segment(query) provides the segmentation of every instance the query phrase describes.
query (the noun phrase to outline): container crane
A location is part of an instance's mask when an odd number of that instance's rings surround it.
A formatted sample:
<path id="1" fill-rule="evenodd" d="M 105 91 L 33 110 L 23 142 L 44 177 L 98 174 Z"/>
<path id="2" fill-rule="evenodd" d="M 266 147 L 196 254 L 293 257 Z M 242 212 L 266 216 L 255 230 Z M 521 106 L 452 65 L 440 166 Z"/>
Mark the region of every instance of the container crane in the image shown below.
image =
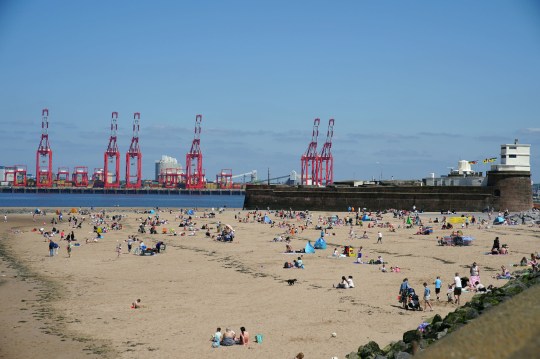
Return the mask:
<path id="1" fill-rule="evenodd" d="M 117 143 L 117 131 L 118 127 L 117 123 L 118 117 L 118 112 L 112 112 L 111 119 L 111 130 L 108 147 L 104 155 L 104 170 L 103 179 L 105 188 L 118 188 L 120 185 L 120 154 Z M 114 169 L 114 173 L 109 177 L 109 163 Z"/>
<path id="2" fill-rule="evenodd" d="M 59 167 L 56 176 L 56 180 L 59 181 L 69 181 L 69 168 L 67 167 Z"/>
<path id="3" fill-rule="evenodd" d="M 134 113 L 133 126 L 133 134 L 130 147 L 126 155 L 126 188 L 141 188 L 142 182 L 142 153 L 139 146 L 139 129 L 140 113 Z M 135 168 L 135 173 L 132 172 L 131 168 Z"/>
<path id="4" fill-rule="evenodd" d="M 232 169 L 222 169 L 219 174 L 216 175 L 216 183 L 219 189 L 229 189 L 233 187 L 232 177 Z"/>
<path id="5" fill-rule="evenodd" d="M 333 132 L 334 122 L 334 118 L 329 120 L 326 142 L 324 144 L 318 157 L 318 163 L 317 167 L 318 175 L 317 174 L 318 181 L 318 185 L 326 186 L 332 184 L 333 184 L 333 156 L 331 152 Z"/>
<path id="6" fill-rule="evenodd" d="M 4 176 L 3 181 L 7 182 L 11 182 L 13 187 L 27 187 L 27 169 L 26 165 L 15 165 L 13 166 L 5 167 Z"/>
<path id="7" fill-rule="evenodd" d="M 87 187 L 88 185 L 88 167 L 82 166 L 78 166 L 74 168 L 72 175 L 72 181 L 74 186 L 77 187 Z"/>
<path id="8" fill-rule="evenodd" d="M 312 139 L 307 149 L 301 158 L 301 185 L 318 185 L 319 181 L 317 168 L 318 164 L 317 143 L 318 133 L 318 129 L 320 122 L 320 118 L 316 118 L 314 122 L 312 134 Z"/>
<path id="9" fill-rule="evenodd" d="M 42 131 L 40 143 L 38 149 L 36 153 L 36 183 L 37 187 L 52 187 L 53 182 L 52 161 L 52 155 L 53 153 L 49 143 L 48 129 L 49 125 L 48 118 L 49 113 L 48 109 L 42 109 Z"/>
<path id="10" fill-rule="evenodd" d="M 203 156 L 200 147 L 200 137 L 201 129 L 202 115 L 198 114 L 200 115 L 196 115 L 194 140 L 193 138 L 191 149 L 186 155 L 186 178 L 185 185 L 186 189 L 199 189 L 204 188 L 205 184 L 204 174 L 202 166 Z"/>

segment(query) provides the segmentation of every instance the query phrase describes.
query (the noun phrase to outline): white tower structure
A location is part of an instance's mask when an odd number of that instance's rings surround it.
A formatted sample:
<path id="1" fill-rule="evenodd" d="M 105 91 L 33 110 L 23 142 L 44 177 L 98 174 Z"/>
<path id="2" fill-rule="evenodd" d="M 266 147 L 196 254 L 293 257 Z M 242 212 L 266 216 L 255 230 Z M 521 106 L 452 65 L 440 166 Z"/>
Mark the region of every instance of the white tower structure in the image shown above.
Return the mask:
<path id="1" fill-rule="evenodd" d="M 501 145 L 501 157 L 500 164 L 494 165 L 491 166 L 491 171 L 515 171 L 530 172 L 530 144 L 519 144 L 517 138 L 513 144 L 505 144 Z"/>

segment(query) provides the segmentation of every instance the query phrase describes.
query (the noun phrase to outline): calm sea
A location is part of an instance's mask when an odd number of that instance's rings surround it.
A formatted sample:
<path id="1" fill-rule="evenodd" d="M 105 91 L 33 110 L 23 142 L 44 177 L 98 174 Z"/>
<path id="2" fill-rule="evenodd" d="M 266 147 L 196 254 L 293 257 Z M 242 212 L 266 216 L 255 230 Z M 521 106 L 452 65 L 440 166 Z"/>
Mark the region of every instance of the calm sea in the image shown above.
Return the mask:
<path id="1" fill-rule="evenodd" d="M 0 193 L 0 207 L 30 207 L 35 208 L 62 207 L 131 207 L 152 208 L 157 207 L 170 208 L 217 208 L 221 207 L 234 208 L 243 208 L 244 195 L 126 195 L 104 194 L 58 194 Z"/>

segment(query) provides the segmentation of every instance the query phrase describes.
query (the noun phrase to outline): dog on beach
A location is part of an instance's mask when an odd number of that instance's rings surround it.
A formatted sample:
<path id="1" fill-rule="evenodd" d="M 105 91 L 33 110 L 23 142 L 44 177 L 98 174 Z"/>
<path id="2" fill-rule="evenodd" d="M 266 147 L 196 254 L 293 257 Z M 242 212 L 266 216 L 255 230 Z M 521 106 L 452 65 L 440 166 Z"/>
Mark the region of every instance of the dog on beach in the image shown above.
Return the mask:
<path id="1" fill-rule="evenodd" d="M 296 281 L 297 283 L 297 279 L 289 279 L 285 281 L 291 286 L 295 284 Z"/>

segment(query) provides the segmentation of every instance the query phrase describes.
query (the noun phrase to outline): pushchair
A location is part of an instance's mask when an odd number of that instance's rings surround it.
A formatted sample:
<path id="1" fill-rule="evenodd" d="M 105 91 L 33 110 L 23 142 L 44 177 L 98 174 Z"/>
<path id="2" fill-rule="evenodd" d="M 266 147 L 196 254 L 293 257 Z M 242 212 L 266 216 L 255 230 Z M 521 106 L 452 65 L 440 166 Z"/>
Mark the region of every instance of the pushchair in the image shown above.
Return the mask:
<path id="1" fill-rule="evenodd" d="M 415 293 L 411 295 L 409 300 L 408 307 L 411 310 L 421 310 L 419 299 L 418 295 Z"/>

